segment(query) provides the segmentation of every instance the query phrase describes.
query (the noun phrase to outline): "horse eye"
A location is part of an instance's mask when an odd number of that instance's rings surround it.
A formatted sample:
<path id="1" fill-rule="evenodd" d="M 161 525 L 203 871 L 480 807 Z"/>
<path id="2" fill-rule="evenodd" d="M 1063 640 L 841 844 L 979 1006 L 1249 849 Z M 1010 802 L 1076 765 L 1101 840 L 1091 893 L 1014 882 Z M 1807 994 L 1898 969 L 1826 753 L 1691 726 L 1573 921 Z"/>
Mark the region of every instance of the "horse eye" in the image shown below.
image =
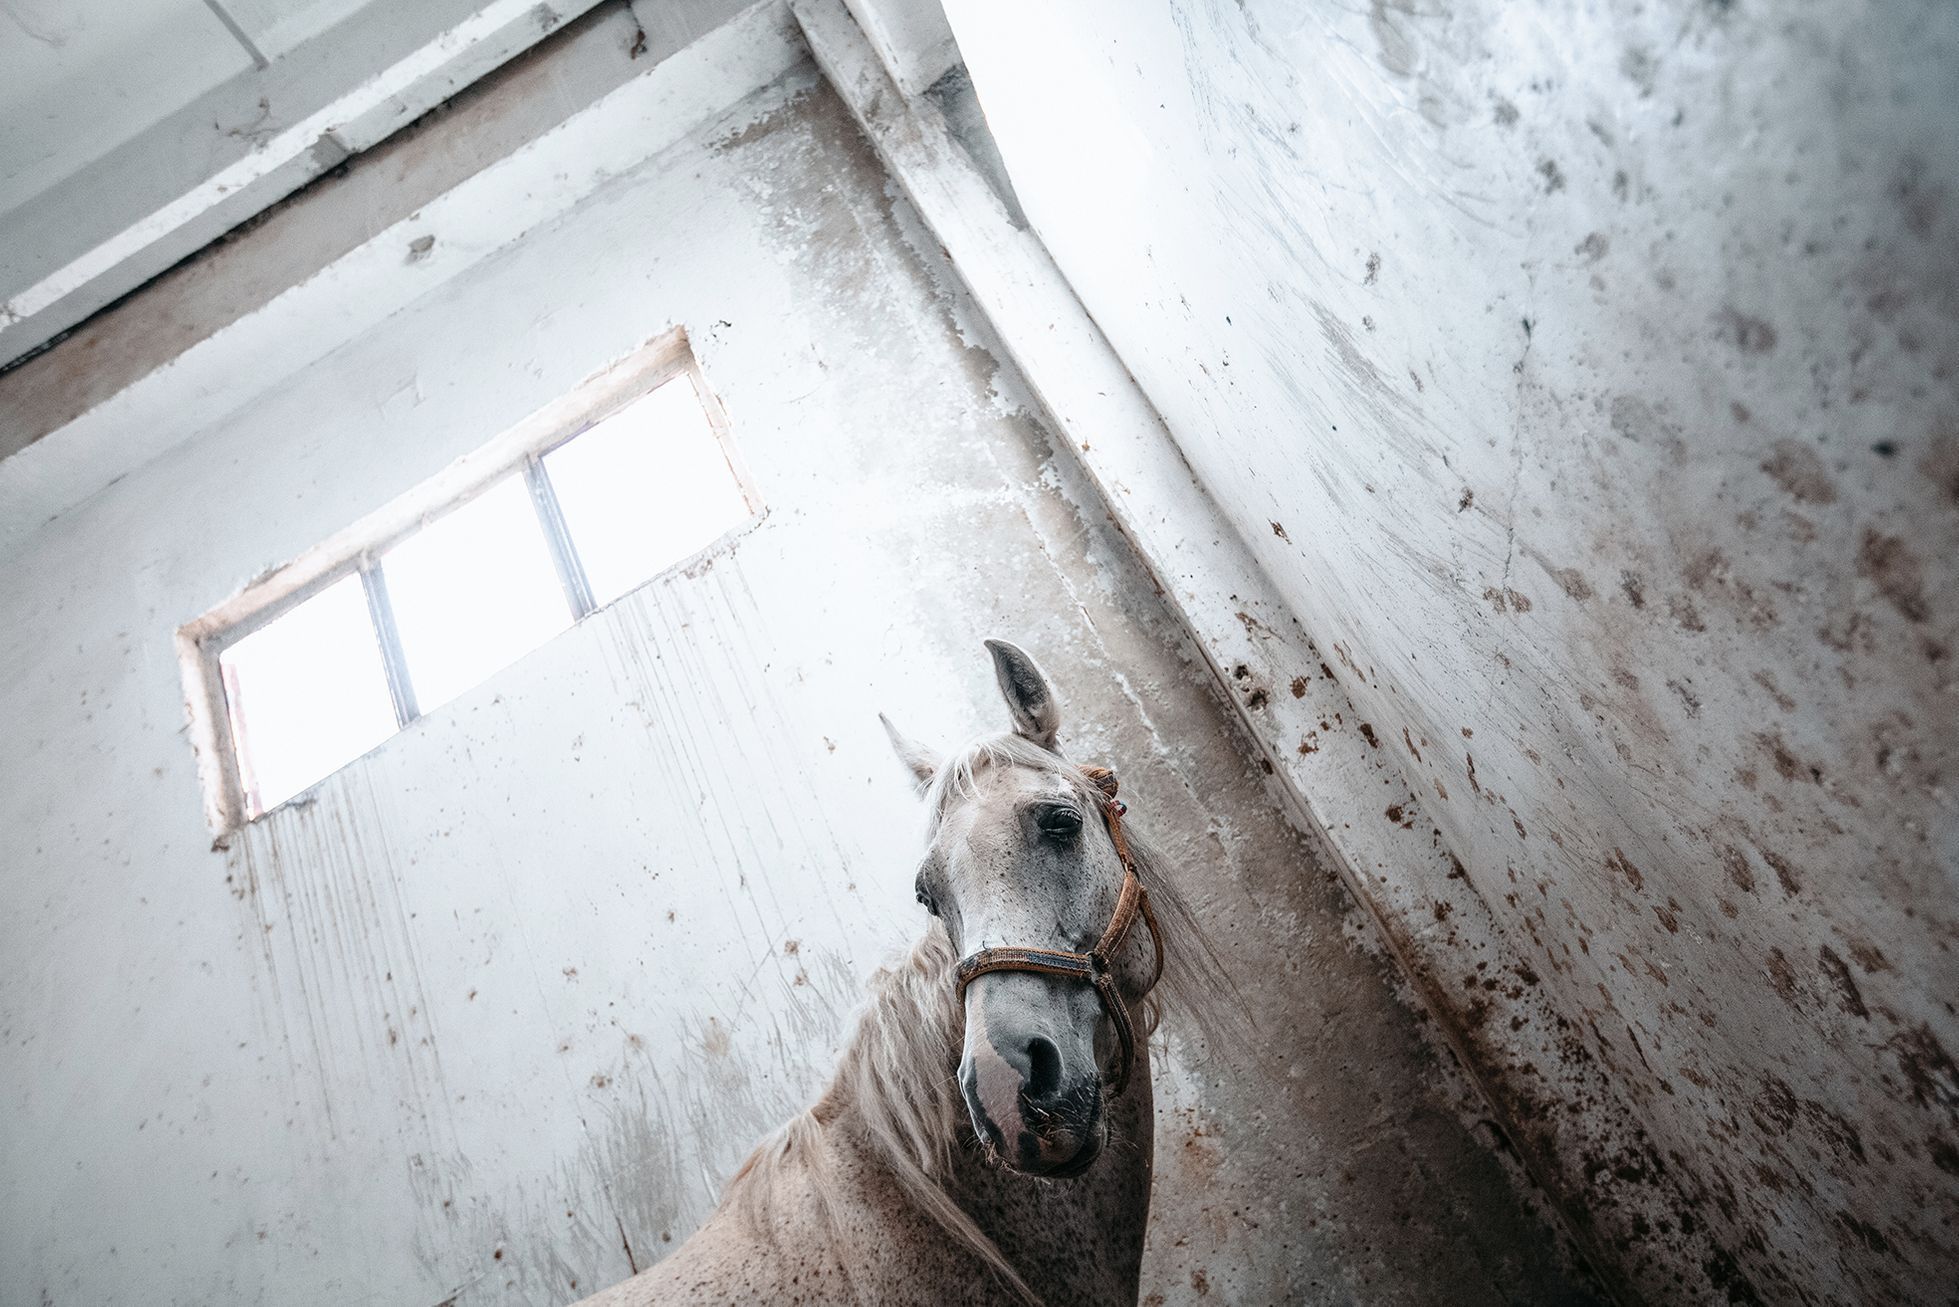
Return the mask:
<path id="1" fill-rule="evenodd" d="M 1082 823 L 1080 812 L 1071 806 L 1058 805 L 1041 810 L 1037 820 L 1042 832 L 1054 838 L 1070 838 L 1079 833 Z"/>

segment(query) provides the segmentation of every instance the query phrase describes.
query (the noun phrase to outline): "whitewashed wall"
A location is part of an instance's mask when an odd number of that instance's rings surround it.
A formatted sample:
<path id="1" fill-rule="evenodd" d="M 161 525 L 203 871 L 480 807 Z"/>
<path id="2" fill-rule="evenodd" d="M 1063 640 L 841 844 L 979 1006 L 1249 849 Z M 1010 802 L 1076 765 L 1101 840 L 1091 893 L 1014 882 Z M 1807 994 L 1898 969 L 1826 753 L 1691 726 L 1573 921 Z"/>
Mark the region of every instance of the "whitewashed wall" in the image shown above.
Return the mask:
<path id="1" fill-rule="evenodd" d="M 1068 701 L 1072 747 L 1121 766 L 1136 820 L 1166 838 L 1245 975 L 1267 1041 L 1251 1064 L 1230 1063 L 1183 1030 L 1160 1077 L 1159 1183 L 1146 1282 L 1156 1301 L 1270 1302 L 1307 1294 L 1418 1304 L 1446 1283 L 1459 1302 L 1554 1301 L 1583 1289 L 1477 1125 L 1479 1104 L 1430 1047 L 1332 877 L 1288 827 L 1215 690 L 1136 563 L 1075 486 L 957 298 L 840 105 L 805 65 L 534 231 L 372 322 L 351 302 L 339 346 L 25 537 L 2 572 L 0 796 L 0 1303 L 562 1303 L 646 1265 L 689 1233 L 749 1146 L 819 1086 L 864 972 L 915 933 L 913 800 L 875 721 L 884 708 L 920 737 L 947 743 L 1001 720 L 980 637 L 1011 633 L 1046 660 Z M 177 626 L 675 324 L 687 328 L 770 509 L 730 552 L 596 615 L 218 849 L 205 829 L 170 636 Z M 318 341 L 277 303 L 209 343 L 254 359 L 280 356 L 253 329 Z M 429 206 L 436 251 L 490 239 L 491 217 Z M 402 240 L 399 278 L 428 275 Z M 275 221 L 243 239 L 286 240 Z"/>
<path id="2" fill-rule="evenodd" d="M 1507 1127 L 1620 1286 L 1652 1300 L 1945 1301 L 1959 1274 L 1959 1117 L 1954 660 L 1959 644 L 1959 132 L 1959 10 L 1947 3 L 1311 5 L 1195 0 L 1152 6 L 951 0 L 947 7 L 978 93 L 1031 222 L 1323 654 L 1408 787 L 1380 821 L 1434 820 L 1497 938 L 1451 914 L 1439 871 L 1386 868 L 1368 891 L 1492 1088 Z M 1610 1148 L 1587 1132 L 1624 1116 Z"/>
<path id="3" fill-rule="evenodd" d="M 808 78 L 764 97 L 542 235 L 398 315 L 48 529 L 6 584 L 10 652 L 27 671 L 6 688 L 8 883 L 32 908 L 7 913 L 5 1020 L 23 1055 L 8 1058 L 7 1300 L 134 1301 L 565 1300 L 658 1255 L 663 1238 L 691 1229 L 731 1164 L 811 1090 L 863 970 L 907 934 L 909 797 L 887 767 L 874 707 L 930 693 L 934 655 L 880 618 L 875 587 L 833 592 L 810 564 L 838 539 L 864 579 L 890 582 L 906 551 L 866 546 L 904 528 L 889 508 L 905 479 L 930 474 L 921 448 L 873 476 L 831 476 L 831 445 L 808 436 L 894 416 L 954 432 L 988 420 L 969 389 L 912 386 L 854 338 L 890 282 L 831 292 L 871 269 L 847 206 L 824 211 L 822 174 L 777 173 L 724 143 L 746 123 L 765 141 Z M 689 327 L 773 504 L 771 521 L 725 557 L 645 590 L 563 636 L 215 852 L 198 816 L 180 703 L 169 685 L 170 628 L 482 442 L 626 350 L 676 324 Z M 773 223 L 833 223 L 802 270 L 760 254 Z M 894 656 L 857 664 L 848 646 L 861 635 Z M 931 308 L 915 291 L 884 306 L 910 318 Z M 908 689 L 887 679 L 908 660 L 924 677 Z M 676 1004 L 681 977 L 705 991 Z"/>

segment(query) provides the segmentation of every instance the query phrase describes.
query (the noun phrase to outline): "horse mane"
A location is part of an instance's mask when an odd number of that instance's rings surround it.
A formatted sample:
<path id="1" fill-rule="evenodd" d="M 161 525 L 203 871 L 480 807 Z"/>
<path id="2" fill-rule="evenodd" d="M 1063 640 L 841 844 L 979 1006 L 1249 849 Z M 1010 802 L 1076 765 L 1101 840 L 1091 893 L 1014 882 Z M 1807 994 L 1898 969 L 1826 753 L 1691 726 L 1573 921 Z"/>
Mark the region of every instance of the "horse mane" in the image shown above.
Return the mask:
<path id="1" fill-rule="evenodd" d="M 844 1275 L 850 1279 L 850 1261 L 841 1248 L 832 1204 L 835 1190 L 827 1175 L 831 1160 L 823 1129 L 846 1105 L 855 1109 L 866 1143 L 908 1201 L 940 1225 L 1031 1305 L 1040 1302 L 993 1242 L 947 1192 L 955 1150 L 962 1147 L 963 1108 L 954 1077 L 964 1022 L 952 976 L 956 958 L 943 927 L 937 921 L 902 960 L 880 968 L 870 979 L 868 997 L 824 1095 L 751 1153 L 724 1192 L 722 1207 L 733 1204 L 752 1230 L 772 1240 L 777 1232 L 766 1210 L 778 1176 L 793 1165 L 809 1170 L 811 1192 Z"/>
<path id="2" fill-rule="evenodd" d="M 991 1239 L 946 1191 L 956 1150 L 969 1146 L 965 1109 L 954 1078 L 965 1025 L 953 975 L 958 959 L 942 924 L 936 919 L 904 958 L 878 969 L 870 979 L 865 1003 L 824 1095 L 756 1148 L 728 1184 L 720 1206 L 734 1208 L 763 1238 L 775 1238 L 767 1207 L 777 1177 L 793 1164 L 809 1168 L 812 1193 L 847 1281 L 851 1272 L 837 1236 L 823 1127 L 846 1105 L 856 1109 L 868 1145 L 910 1202 L 982 1261 L 1021 1299 L 1038 1307 L 1040 1300 Z M 1190 1017 L 1193 1029 L 1228 1029 L 1245 1024 L 1244 1005 L 1178 885 L 1165 874 L 1165 860 L 1125 821 L 1124 829 L 1138 876 L 1148 892 L 1164 937 L 1165 971 L 1145 1002 L 1144 1038 L 1154 1033 L 1165 1005 Z M 973 743 L 943 763 L 924 792 L 933 830 L 957 800 L 974 795 L 976 773 L 988 767 L 1030 767 L 1065 778 L 1089 811 L 1100 811 L 1104 795 L 1077 765 L 1016 735 L 1000 735 Z"/>

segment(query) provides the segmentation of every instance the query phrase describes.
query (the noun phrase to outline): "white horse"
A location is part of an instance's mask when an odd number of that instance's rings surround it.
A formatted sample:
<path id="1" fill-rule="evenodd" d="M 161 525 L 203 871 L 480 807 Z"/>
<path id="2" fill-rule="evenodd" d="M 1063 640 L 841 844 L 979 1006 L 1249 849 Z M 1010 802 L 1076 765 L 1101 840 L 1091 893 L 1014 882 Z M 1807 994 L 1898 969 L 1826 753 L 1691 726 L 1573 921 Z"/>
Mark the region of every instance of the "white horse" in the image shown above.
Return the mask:
<path id="1" fill-rule="evenodd" d="M 929 804 L 929 842 L 917 876 L 917 897 L 934 919 L 907 959 L 874 975 L 867 1005 L 823 1096 L 751 1154 L 702 1229 L 658 1265 L 588 1301 L 606 1307 L 658 1304 L 1136 1303 L 1152 1176 L 1153 1114 L 1148 1042 L 1161 996 L 1199 1014 L 1242 1010 L 1186 904 L 1149 848 L 1125 828 L 1112 773 L 1071 763 L 1058 750 L 1059 710 L 1046 680 L 1029 655 L 1005 641 L 987 641 L 1015 729 L 942 760 L 884 725 Z"/>

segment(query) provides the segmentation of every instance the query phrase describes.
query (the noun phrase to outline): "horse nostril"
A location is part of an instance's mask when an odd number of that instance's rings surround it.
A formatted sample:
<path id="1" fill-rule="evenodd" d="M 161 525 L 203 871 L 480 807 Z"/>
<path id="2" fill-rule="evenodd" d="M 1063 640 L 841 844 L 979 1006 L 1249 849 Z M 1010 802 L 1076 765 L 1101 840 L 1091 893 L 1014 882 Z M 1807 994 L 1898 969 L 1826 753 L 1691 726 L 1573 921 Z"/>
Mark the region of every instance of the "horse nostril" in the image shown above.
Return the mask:
<path id="1" fill-rule="evenodd" d="M 1061 1062 L 1058 1050 L 1052 1042 L 1043 1037 L 1035 1036 L 1029 1040 L 1027 1047 L 1028 1069 L 1024 1092 L 1029 1101 L 1039 1102 L 1052 1098 L 1061 1086 Z"/>

